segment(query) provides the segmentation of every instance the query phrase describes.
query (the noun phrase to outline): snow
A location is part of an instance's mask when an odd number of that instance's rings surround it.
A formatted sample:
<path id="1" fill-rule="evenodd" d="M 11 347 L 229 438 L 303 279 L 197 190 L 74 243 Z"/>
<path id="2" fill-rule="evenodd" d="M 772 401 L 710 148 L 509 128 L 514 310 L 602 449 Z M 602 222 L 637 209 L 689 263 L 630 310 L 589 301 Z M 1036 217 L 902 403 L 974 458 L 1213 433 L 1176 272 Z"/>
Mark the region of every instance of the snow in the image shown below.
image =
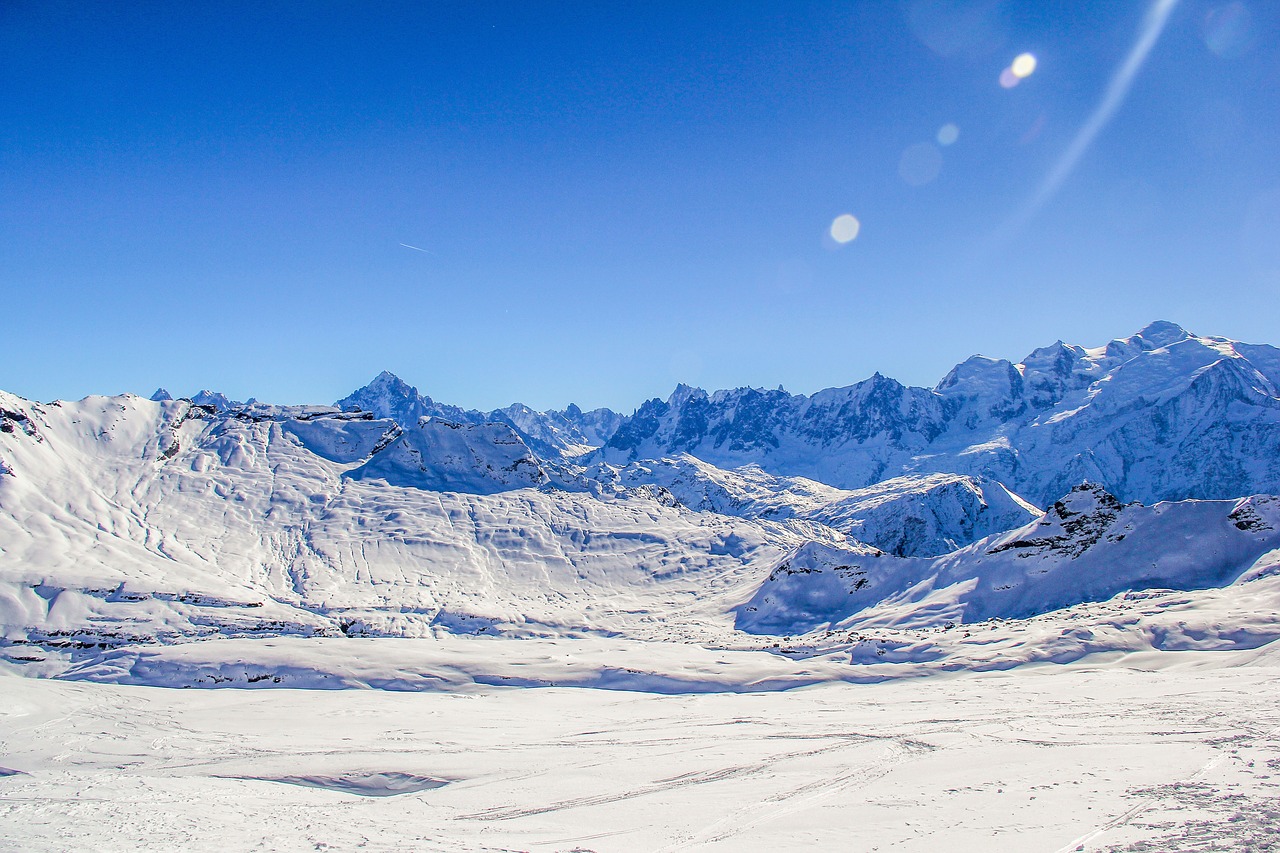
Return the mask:
<path id="1" fill-rule="evenodd" d="M 507 425 L 494 423 L 466 425 L 433 418 L 424 420 L 397 435 L 381 454 L 347 474 L 355 480 L 380 479 L 389 484 L 433 491 L 487 494 L 524 487 L 538 486 L 548 481 L 548 476 L 525 443 Z"/>
<path id="2" fill-rule="evenodd" d="M 1035 350 L 1019 363 L 977 355 L 956 366 L 934 389 L 910 388 L 879 375 L 850 387 L 822 390 L 808 397 L 746 388 L 711 393 L 683 386 L 666 401 L 650 400 L 621 424 L 597 457 L 615 464 L 687 453 L 724 469 L 754 464 L 775 475 L 804 477 L 844 489 L 859 489 L 902 474 L 953 473 L 996 480 L 1036 505 L 1053 501 L 1085 478 L 1098 481 L 1126 500 L 1155 501 L 1186 498 L 1235 498 L 1247 493 L 1280 492 L 1280 349 L 1190 333 L 1163 320 L 1130 337 L 1091 349 L 1059 343 Z"/>
<path id="3" fill-rule="evenodd" d="M 209 391 L 187 400 L 127 395 L 43 404 L 0 394 L 0 849 L 431 849 L 660 850 L 666 849 L 1125 850 L 1274 849 L 1280 739 L 1280 499 L 1264 493 L 1280 483 L 1280 352 L 1158 324 L 1096 349 L 1055 343 L 1019 362 L 973 357 L 932 390 L 908 388 L 883 376 L 808 396 L 749 388 L 709 393 L 686 385 L 625 419 L 607 410 L 538 412 L 518 404 L 486 414 L 439 404 L 387 372 L 336 406 L 241 405 Z"/>
<path id="4" fill-rule="evenodd" d="M 753 632 L 796 635 L 820 629 L 878 626 L 923 627 L 944 623 L 975 623 L 995 619 L 1021 619 L 1142 590 L 1192 590 L 1227 586 L 1240 579 L 1258 581 L 1280 543 L 1280 500 L 1266 495 L 1237 501 L 1189 501 L 1145 507 L 1137 504 L 1122 505 L 1098 486 L 1081 486 L 1052 506 L 1039 520 L 933 559 L 903 559 L 868 550 L 808 542 L 784 558 L 739 614 L 738 627 Z"/>
<path id="5" fill-rule="evenodd" d="M 830 684 L 786 692 L 658 695 L 638 692 L 487 687 L 468 693 L 272 690 L 191 691 L 0 677 L 0 740 L 17 775 L 0 778 L 0 849 L 36 853 L 66 850 L 269 850 L 361 849 L 607 851 L 801 849 L 948 851 L 1268 850 L 1273 846 L 1280 751 L 1280 715 L 1273 700 L 1280 683 L 1275 655 L 1184 652 L 1118 662 L 1105 658 L 1077 664 L 864 685 Z M 448 783 L 388 796 L 364 795 L 415 779 Z"/>
<path id="6" fill-rule="evenodd" d="M 953 551 L 978 539 L 1019 526 L 1040 515 L 1039 510 L 997 482 L 954 474 L 933 474 L 892 478 L 860 490 L 850 492 L 844 497 L 807 513 L 803 517 L 818 521 L 852 537 L 898 556 L 934 556 Z"/>

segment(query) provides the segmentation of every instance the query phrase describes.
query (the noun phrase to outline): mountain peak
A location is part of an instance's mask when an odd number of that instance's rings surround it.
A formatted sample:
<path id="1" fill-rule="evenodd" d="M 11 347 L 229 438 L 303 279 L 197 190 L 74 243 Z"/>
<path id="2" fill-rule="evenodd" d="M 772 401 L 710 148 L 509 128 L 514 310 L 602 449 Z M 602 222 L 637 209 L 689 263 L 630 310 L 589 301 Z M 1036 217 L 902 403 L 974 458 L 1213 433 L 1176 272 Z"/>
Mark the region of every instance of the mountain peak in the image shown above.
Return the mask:
<path id="1" fill-rule="evenodd" d="M 225 412 L 240 404 L 235 401 L 231 400 L 225 395 L 220 392 L 213 391 L 206 389 L 202 389 L 197 394 L 193 395 L 190 399 L 194 404 L 202 406 L 211 406 L 220 412 Z"/>
<path id="2" fill-rule="evenodd" d="M 1157 347 L 1163 347 L 1195 336 L 1176 323 L 1164 320 L 1156 320 L 1145 327 L 1133 336 Z"/>
<path id="3" fill-rule="evenodd" d="M 416 393 L 417 389 L 410 385 L 395 374 L 383 369 L 376 377 L 364 386 L 364 389 L 393 389 L 400 393 Z"/>
<path id="4" fill-rule="evenodd" d="M 705 390 L 683 383 L 679 383 L 671 394 L 666 402 L 672 408 L 678 410 L 687 402 L 691 399 L 701 396 L 706 398 L 707 394 Z"/>
<path id="5" fill-rule="evenodd" d="M 392 418 L 402 425 L 410 425 L 426 414 L 430 414 L 431 400 L 419 394 L 418 389 L 410 385 L 391 372 L 383 370 L 367 384 L 334 403 L 339 408 L 346 411 L 355 408 L 374 413 L 377 417 Z"/>
<path id="6" fill-rule="evenodd" d="M 1100 507 L 1107 509 L 1118 509 L 1121 505 L 1117 498 L 1102 485 L 1096 482 L 1084 481 L 1073 487 L 1070 492 L 1052 505 L 1049 512 L 1063 519 L 1082 513 L 1093 511 Z"/>
<path id="7" fill-rule="evenodd" d="M 160 387 L 148 398 L 152 401 L 157 402 L 163 402 L 173 400 L 172 396 L 164 387 Z"/>

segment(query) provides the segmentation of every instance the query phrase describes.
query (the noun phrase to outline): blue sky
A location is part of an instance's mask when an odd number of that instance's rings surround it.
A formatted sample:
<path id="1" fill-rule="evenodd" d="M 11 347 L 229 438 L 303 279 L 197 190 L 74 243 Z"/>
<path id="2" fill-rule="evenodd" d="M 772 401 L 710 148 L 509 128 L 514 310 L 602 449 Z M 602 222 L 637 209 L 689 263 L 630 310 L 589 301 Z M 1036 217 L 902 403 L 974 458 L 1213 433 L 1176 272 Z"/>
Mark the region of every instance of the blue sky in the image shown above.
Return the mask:
<path id="1" fill-rule="evenodd" d="M 683 381 L 711 388 L 756 385 L 808 392 L 882 373 L 927 386 L 973 351 L 1015 359 L 1058 338 L 1092 346 L 1164 317 L 1203 333 L 1280 344 L 1280 12 L 1274 3 L 1177 1 L 1119 108 L 1056 192 L 1027 217 L 1027 205 L 1097 107 L 1151 15 L 1152 3 L 1013 2 L 437 3 L 84 4 L 18 0 L 0 5 L 0 289 L 6 321 L 0 387 L 38 400 L 166 387 L 178 395 L 205 387 L 282 402 L 331 402 L 387 368 L 441 400 L 485 409 L 518 400 L 540 408 L 606 405 L 627 411 Z M 1035 73 L 1004 89 L 1000 72 L 1024 51 L 1037 57 Z M 828 234 L 833 219 L 848 212 L 862 224 L 856 240 L 840 246 Z M 958 128 L 954 143 L 938 144 L 940 127 Z"/>

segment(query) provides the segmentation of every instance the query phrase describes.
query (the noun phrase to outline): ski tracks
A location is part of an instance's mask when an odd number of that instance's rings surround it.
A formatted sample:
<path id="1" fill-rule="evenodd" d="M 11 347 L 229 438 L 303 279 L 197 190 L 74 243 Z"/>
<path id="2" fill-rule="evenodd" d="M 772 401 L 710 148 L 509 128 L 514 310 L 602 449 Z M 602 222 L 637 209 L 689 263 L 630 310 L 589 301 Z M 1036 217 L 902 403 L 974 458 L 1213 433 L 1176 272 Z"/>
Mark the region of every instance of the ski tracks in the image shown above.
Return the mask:
<path id="1" fill-rule="evenodd" d="M 760 825 L 785 816 L 798 813 L 851 788 L 863 787 L 886 776 L 899 765 L 934 749 L 931 745 L 918 741 L 896 738 L 888 740 L 883 751 L 872 760 L 855 765 L 833 777 L 820 779 L 788 789 L 741 807 L 708 825 L 692 836 L 660 849 L 664 851 L 684 850 L 720 842 L 749 831 Z M 822 751 L 866 744 L 865 738 L 827 748 Z"/>

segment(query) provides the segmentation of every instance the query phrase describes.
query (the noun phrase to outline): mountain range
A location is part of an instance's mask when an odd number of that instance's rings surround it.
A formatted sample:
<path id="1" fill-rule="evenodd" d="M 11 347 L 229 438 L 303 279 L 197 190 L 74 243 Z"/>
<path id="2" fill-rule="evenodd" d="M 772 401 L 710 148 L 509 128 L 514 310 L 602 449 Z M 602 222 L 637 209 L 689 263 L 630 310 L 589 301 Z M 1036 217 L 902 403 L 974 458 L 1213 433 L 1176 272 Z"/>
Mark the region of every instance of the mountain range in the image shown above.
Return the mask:
<path id="1" fill-rule="evenodd" d="M 627 417 L 606 409 L 539 412 L 518 404 L 486 413 L 438 403 L 388 372 L 329 407 L 238 403 L 212 391 L 175 401 L 167 392 L 39 403 L 0 393 L 0 655 L 39 675 L 93 670 L 101 656 L 121 649 L 226 637 L 619 637 L 769 648 L 777 636 L 837 637 L 857 647 L 859 631 L 899 632 L 992 619 L 1035 619 L 1146 590 L 1218 590 L 1233 603 L 1272 589 L 1280 467 L 1280 351 L 1158 324 L 1094 349 L 1055 342 L 1016 363 L 976 355 L 949 371 L 933 389 L 908 387 L 882 376 L 808 395 L 748 388 L 711 392 L 680 385 L 667 400 L 649 400 Z M 1280 622 L 1252 614 L 1231 630 L 1216 622 L 1194 642 L 1240 644 L 1280 634 Z"/>
<path id="2" fill-rule="evenodd" d="M 708 391 L 680 384 L 666 400 L 649 399 L 627 417 L 606 409 L 538 412 L 519 404 L 487 413 L 439 404 L 387 372 L 335 404 L 342 409 L 358 408 L 409 426 L 424 416 L 470 424 L 497 422 L 508 424 L 536 454 L 561 461 L 627 463 L 687 454 L 724 469 L 753 464 L 774 475 L 804 477 L 844 489 L 857 489 L 906 474 L 955 473 L 998 481 L 1037 505 L 1054 499 L 1083 480 L 1099 483 L 1126 500 L 1224 499 L 1250 493 L 1280 491 L 1280 348 L 1192 334 L 1174 323 L 1158 321 L 1129 337 L 1091 348 L 1059 342 L 1037 349 L 1017 363 L 976 355 L 951 369 L 933 389 L 906 386 L 879 373 L 856 384 L 806 395 L 754 388 Z"/>

